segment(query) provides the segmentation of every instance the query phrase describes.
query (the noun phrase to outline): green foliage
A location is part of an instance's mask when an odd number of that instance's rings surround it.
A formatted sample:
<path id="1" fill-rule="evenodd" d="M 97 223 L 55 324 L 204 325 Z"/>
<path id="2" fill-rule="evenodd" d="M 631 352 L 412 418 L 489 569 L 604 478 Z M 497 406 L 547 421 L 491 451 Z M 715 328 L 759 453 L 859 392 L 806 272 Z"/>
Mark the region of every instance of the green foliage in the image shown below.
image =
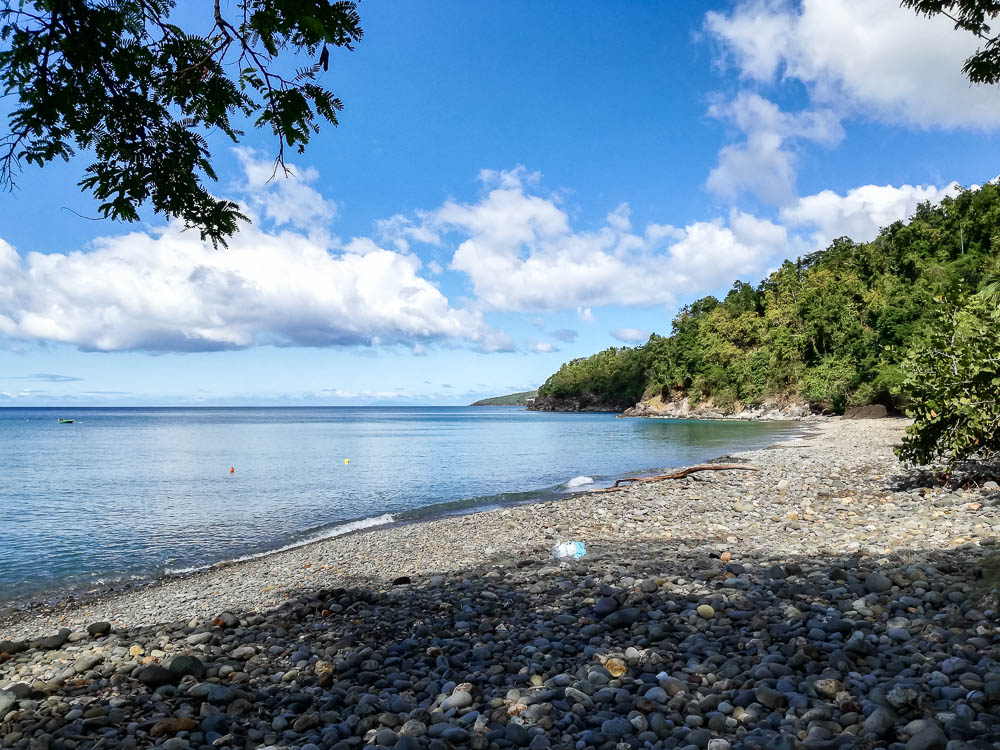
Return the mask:
<path id="1" fill-rule="evenodd" d="M 976 457 L 988 460 L 1000 454 L 1000 308 L 975 294 L 966 304 L 943 315 L 940 326 L 930 334 L 926 342 L 914 348 L 903 365 L 907 375 L 904 388 L 914 402 L 908 413 L 914 420 L 897 452 L 902 459 L 923 465 L 943 456 L 954 462 Z"/>
<path id="2" fill-rule="evenodd" d="M 488 398 L 473 402 L 470 406 L 525 406 L 528 400 L 537 396 L 537 390 L 532 391 L 520 392 L 497 397 Z"/>
<path id="3" fill-rule="evenodd" d="M 343 103 L 315 81 L 329 66 L 329 46 L 349 48 L 363 36 L 355 3 L 324 0 L 239 0 L 230 4 L 201 1 L 210 29 L 203 35 L 191 33 L 168 20 L 176 0 L 0 0 L 0 90 L 17 100 L 8 122 L 9 133 L 0 139 L 0 182 L 10 188 L 22 164 L 42 166 L 55 159 L 69 160 L 79 150 L 94 154 L 79 185 L 93 192 L 105 217 L 137 222 L 142 204 L 199 229 L 202 237 L 223 244 L 245 218 L 234 203 L 211 196 L 203 181 L 216 179 L 205 135 L 217 130 L 236 142 L 242 134 L 233 117 L 250 117 L 255 126 L 269 128 L 277 140 L 276 170 L 283 169 L 286 144 L 301 153 L 322 119 L 335 125 Z M 287 72 L 288 61 L 299 53 L 311 62 L 294 73 Z"/>
<path id="4" fill-rule="evenodd" d="M 821 405 L 828 410 L 842 412 L 858 383 L 859 378 L 857 371 L 851 362 L 833 357 L 827 357 L 805 373 L 803 380 L 803 394 L 810 402 Z"/>
<path id="5" fill-rule="evenodd" d="M 565 364 L 554 374 L 548 378 L 537 393 L 558 398 L 574 398 L 596 395 L 602 401 L 610 405 L 632 405 L 641 397 L 645 386 L 645 352 L 643 348 L 613 347 L 587 358 L 575 359 Z"/>
<path id="6" fill-rule="evenodd" d="M 992 34 L 990 23 L 1000 14 L 1000 4 L 995 0 L 902 0 L 901 5 L 929 17 L 943 15 L 954 22 L 955 29 L 971 33 L 984 44 L 964 62 L 962 71 L 972 83 L 995 84 L 1000 82 L 1000 38 Z"/>
<path id="7" fill-rule="evenodd" d="M 985 301 L 994 304 L 1000 304 L 1000 274 L 990 274 L 984 281 L 978 295 Z"/>
<path id="8" fill-rule="evenodd" d="M 898 222 L 883 229 L 874 241 L 860 244 L 846 238 L 837 239 L 826 249 L 784 264 L 756 287 L 738 280 L 723 300 L 708 296 L 682 308 L 673 320 L 670 337 L 655 335 L 642 347 L 609 350 L 565 365 L 538 390 L 541 395 L 576 396 L 587 394 L 605 402 L 629 405 L 642 398 L 657 395 L 710 401 L 721 410 L 756 405 L 775 397 L 799 396 L 819 410 L 840 412 L 849 406 L 877 403 L 902 410 L 920 394 L 904 390 L 906 351 L 931 340 L 938 325 L 934 299 L 961 300 L 975 289 L 983 302 L 995 301 L 1000 281 L 1000 187 L 989 183 L 976 191 L 967 190 L 934 206 L 921 204 L 909 223 Z"/>

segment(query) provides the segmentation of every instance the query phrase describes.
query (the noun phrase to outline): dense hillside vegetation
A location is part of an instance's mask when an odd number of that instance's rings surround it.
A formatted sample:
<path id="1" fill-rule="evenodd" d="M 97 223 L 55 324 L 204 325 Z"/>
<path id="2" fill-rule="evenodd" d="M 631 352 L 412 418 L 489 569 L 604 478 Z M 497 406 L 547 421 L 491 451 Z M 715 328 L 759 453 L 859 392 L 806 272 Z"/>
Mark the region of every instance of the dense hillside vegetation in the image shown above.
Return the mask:
<path id="1" fill-rule="evenodd" d="M 894 409 L 905 406 L 902 365 L 909 351 L 929 340 L 938 324 L 942 306 L 957 305 L 1000 271 L 1000 190 L 994 183 L 943 200 L 939 205 L 921 204 L 908 223 L 898 222 L 882 229 L 875 241 L 859 244 L 847 238 L 837 239 L 826 249 L 786 263 L 755 287 L 738 280 L 723 300 L 709 296 L 685 306 L 673 320 L 670 336 L 652 335 L 645 345 L 633 348 L 614 348 L 565 364 L 538 389 L 541 398 L 576 400 L 618 408 L 652 396 L 709 403 L 724 411 L 777 400 L 804 400 L 817 409 L 838 412 L 851 405 L 880 403 Z"/>
<path id="2" fill-rule="evenodd" d="M 470 406 L 525 406 L 528 400 L 536 397 L 537 391 L 528 391 L 484 399 L 471 403 Z"/>

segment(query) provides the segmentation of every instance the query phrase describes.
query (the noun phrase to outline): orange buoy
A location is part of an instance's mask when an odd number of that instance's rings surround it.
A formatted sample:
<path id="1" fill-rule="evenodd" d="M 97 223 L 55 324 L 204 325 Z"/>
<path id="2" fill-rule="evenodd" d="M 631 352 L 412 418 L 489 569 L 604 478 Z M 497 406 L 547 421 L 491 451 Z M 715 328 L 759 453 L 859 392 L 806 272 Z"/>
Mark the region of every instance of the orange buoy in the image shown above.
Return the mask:
<path id="1" fill-rule="evenodd" d="M 234 467 L 230 467 L 229 471 L 231 474 L 234 473 L 235 470 Z"/>

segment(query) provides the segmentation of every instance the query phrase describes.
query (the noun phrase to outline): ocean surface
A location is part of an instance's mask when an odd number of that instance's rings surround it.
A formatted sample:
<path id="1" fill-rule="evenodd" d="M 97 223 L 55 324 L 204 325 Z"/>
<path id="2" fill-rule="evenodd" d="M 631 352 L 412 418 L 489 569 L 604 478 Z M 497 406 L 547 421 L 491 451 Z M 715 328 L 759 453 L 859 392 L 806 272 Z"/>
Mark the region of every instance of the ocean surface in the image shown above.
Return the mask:
<path id="1" fill-rule="evenodd" d="M 799 424 L 618 419 L 612 414 L 565 414 L 530 412 L 518 408 L 384 407 L 218 408 L 0 409 L 0 602 L 50 598 L 259 554 L 377 524 L 552 498 L 567 492 L 608 483 L 621 476 L 696 463 L 732 451 L 763 446 L 801 431 Z M 58 424 L 59 417 L 76 419 L 73 424 Z"/>

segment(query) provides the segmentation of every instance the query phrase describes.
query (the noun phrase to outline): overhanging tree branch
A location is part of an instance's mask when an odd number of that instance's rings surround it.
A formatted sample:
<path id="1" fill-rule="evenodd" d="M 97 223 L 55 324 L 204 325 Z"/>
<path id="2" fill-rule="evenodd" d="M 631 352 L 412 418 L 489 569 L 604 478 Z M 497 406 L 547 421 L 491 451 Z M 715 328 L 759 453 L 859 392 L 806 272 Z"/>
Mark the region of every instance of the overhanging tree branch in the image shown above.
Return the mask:
<path id="1" fill-rule="evenodd" d="M 983 84 L 995 84 L 1000 82 L 1000 37 L 992 35 L 991 24 L 1000 14 L 1000 3 L 996 0 L 901 0 L 901 5 L 927 17 L 942 16 L 952 21 L 956 30 L 968 31 L 986 44 L 965 60 L 962 71 L 972 83 Z"/>
<path id="2" fill-rule="evenodd" d="M 212 2 L 208 35 L 192 34 L 169 21 L 176 0 L 4 0 L 0 6 L 0 92 L 16 102 L 0 142 L 0 184 L 11 189 L 22 164 L 42 166 L 57 157 L 68 159 L 78 150 L 88 150 L 96 156 L 79 184 L 101 201 L 99 211 L 106 217 L 135 221 L 142 205 L 185 222 L 215 244 L 223 244 L 245 218 L 234 203 L 213 197 L 204 183 L 216 179 L 206 135 L 218 131 L 237 143 L 242 135 L 233 120 L 237 117 L 252 117 L 256 127 L 269 127 L 277 140 L 275 169 L 283 166 L 286 145 L 302 152 L 323 119 L 334 126 L 343 103 L 315 81 L 328 57 L 328 46 L 350 49 L 363 37 L 355 2 L 322 0 L 244 0 L 235 1 L 236 19 L 229 20 L 220 1 Z M 311 60 L 292 77 L 283 72 L 298 55 Z"/>

